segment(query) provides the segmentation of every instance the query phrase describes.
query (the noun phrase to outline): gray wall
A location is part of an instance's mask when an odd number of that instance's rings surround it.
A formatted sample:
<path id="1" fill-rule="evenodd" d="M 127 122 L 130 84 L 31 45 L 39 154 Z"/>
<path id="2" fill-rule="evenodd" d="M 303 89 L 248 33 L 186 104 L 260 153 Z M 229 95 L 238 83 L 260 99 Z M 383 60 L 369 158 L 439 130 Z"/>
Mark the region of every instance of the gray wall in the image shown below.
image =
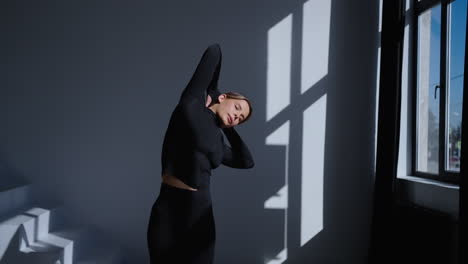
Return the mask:
<path id="1" fill-rule="evenodd" d="M 124 245 L 131 263 L 147 263 L 146 230 L 151 207 L 159 192 L 160 180 L 160 150 L 170 114 L 204 50 L 210 43 L 220 43 L 223 51 L 223 63 L 219 86 L 222 91 L 234 90 L 243 93 L 252 99 L 256 110 L 253 119 L 238 129 L 252 151 L 257 165 L 252 170 L 239 170 L 223 167 L 213 171 L 212 186 L 217 233 L 216 263 L 261 263 L 268 254 L 264 245 L 284 231 L 264 229 L 269 219 L 262 205 L 272 190 L 267 188 L 274 174 L 270 165 L 280 155 L 265 146 L 265 124 L 267 44 L 267 30 L 290 13 L 300 13 L 304 1 L 78 1 L 21 1 L 5 0 L 0 3 L 2 40 L 1 44 L 0 150 L 1 158 L 11 166 L 16 168 L 46 196 L 57 197 L 72 208 L 72 214 L 102 229 Z M 288 263 L 365 263 L 369 241 L 373 174 L 375 92 L 378 33 L 378 1 L 363 1 L 332 0 L 328 75 L 317 88 L 327 90 L 327 108 L 324 177 L 324 229 L 302 248 L 291 249 Z M 292 166 L 300 164 L 292 153 Z M 293 138 L 292 146 L 302 143 Z M 292 167 L 292 176 L 300 169 Z M 293 38 L 296 47 L 300 40 Z"/>

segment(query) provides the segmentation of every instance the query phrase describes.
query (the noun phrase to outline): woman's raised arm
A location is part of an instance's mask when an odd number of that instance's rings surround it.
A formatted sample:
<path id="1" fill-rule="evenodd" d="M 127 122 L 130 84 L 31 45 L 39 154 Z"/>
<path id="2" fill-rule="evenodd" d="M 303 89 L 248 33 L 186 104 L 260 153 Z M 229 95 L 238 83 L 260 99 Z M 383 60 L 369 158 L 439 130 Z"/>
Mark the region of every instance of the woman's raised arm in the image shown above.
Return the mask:
<path id="1" fill-rule="evenodd" d="M 222 56 L 221 49 L 219 44 L 212 44 L 207 48 L 203 54 L 201 59 L 193 75 L 188 84 L 184 90 L 181 95 L 180 100 L 181 101 L 189 100 L 194 98 L 205 102 L 207 94 L 216 94 L 218 80 L 221 66 Z"/>

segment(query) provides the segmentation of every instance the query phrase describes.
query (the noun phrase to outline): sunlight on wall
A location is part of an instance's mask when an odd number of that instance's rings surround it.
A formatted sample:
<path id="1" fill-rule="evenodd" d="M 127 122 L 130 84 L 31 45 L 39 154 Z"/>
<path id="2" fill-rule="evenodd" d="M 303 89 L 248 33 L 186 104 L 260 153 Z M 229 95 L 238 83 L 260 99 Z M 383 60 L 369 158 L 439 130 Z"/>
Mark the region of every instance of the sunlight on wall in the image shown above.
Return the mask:
<path id="1" fill-rule="evenodd" d="M 285 146 L 286 150 L 285 160 L 284 185 L 270 192 L 272 196 L 265 201 L 264 208 L 270 210 L 284 210 L 284 236 L 283 249 L 274 253 L 275 257 L 264 261 L 269 264 L 280 264 L 288 259 L 288 219 L 300 219 L 300 226 L 294 226 L 289 228 L 300 228 L 300 241 L 291 246 L 301 247 L 309 241 L 323 229 L 323 197 L 325 138 L 327 98 L 325 93 L 319 95 L 310 102 L 308 106 L 298 108 L 294 105 L 293 101 L 312 88 L 328 74 L 329 41 L 331 8 L 331 0 L 324 1 L 306 1 L 302 7 L 302 26 L 301 30 L 292 30 L 298 20 L 292 20 L 298 16 L 290 14 L 268 30 L 267 73 L 267 82 L 266 121 L 268 122 L 286 109 L 291 108 L 295 110 L 290 112 L 303 113 L 302 119 L 294 119 L 303 124 L 301 153 L 291 153 L 296 156 L 302 156 L 300 194 L 289 192 L 288 176 L 290 133 L 290 121 L 293 117 L 287 116 L 282 120 L 276 121 L 277 127 L 266 136 L 265 144 Z M 297 65 L 301 72 L 300 89 L 291 89 L 291 74 L 292 64 Z M 301 53 L 300 60 L 292 61 L 292 53 L 293 41 L 301 41 Z M 288 210 L 288 202 L 299 199 L 301 203 L 300 212 Z M 292 91 L 300 91 L 300 94 L 291 95 Z M 296 32 L 302 36 L 293 36 L 293 32 Z M 295 178 L 300 175 L 290 175 Z M 291 200 L 291 195 L 296 198 Z"/>
<path id="2" fill-rule="evenodd" d="M 308 107 L 304 114 L 303 138 L 302 153 L 303 160 L 302 165 L 301 206 L 301 242 L 300 246 L 302 246 L 315 236 L 319 232 L 323 229 L 323 187 L 325 140 L 326 116 L 326 95 L 324 95 L 312 105 Z"/>
<path id="3" fill-rule="evenodd" d="M 268 31 L 268 51 L 267 74 L 267 121 L 274 117 L 290 104 L 291 62 L 292 24 L 292 14 L 290 14 Z M 267 263 L 272 264 L 281 263 L 287 259 L 287 223 L 288 213 L 287 209 L 288 201 L 288 170 L 289 158 L 288 160 L 289 148 L 289 120 L 267 136 L 265 145 L 281 145 L 286 146 L 285 167 L 285 185 L 281 187 L 272 197 L 265 201 L 264 209 L 284 209 L 284 236 L 283 249 L 277 254 L 276 259 Z"/>
<path id="4" fill-rule="evenodd" d="M 291 51 L 292 29 L 292 13 L 271 28 L 268 32 L 268 42 L 267 81 L 267 117 L 267 121 L 280 112 L 290 104 L 291 62 Z"/>
<path id="5" fill-rule="evenodd" d="M 281 263 L 287 259 L 287 227 L 288 223 L 287 219 L 288 213 L 288 175 L 289 153 L 289 121 L 286 121 L 281 127 L 276 130 L 266 138 L 266 145 L 277 145 L 286 147 L 285 156 L 285 185 L 278 190 L 275 195 L 266 200 L 264 204 L 264 209 L 277 209 L 284 210 L 284 237 L 283 250 L 277 255 L 276 260 L 267 263 L 272 264 Z"/>
<path id="6" fill-rule="evenodd" d="M 302 43 L 301 88 L 301 93 L 304 93 L 325 76 L 327 75 L 328 71 L 329 43 L 331 1 L 308 1 L 303 4 L 303 20 Z"/>

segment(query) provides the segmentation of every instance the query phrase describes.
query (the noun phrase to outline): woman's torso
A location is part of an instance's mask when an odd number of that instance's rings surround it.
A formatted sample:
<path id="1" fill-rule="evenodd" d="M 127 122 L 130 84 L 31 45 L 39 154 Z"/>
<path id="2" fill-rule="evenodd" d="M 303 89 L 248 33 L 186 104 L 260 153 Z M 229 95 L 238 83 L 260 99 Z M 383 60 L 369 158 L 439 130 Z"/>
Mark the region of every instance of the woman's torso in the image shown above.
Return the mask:
<path id="1" fill-rule="evenodd" d="M 217 118 L 215 113 L 196 100 L 185 102 L 181 102 L 177 105 L 172 114 L 169 123 L 164 139 L 161 158 L 162 169 L 161 174 L 164 182 L 179 187 L 187 189 L 196 190 L 200 187 L 209 185 L 211 170 L 219 166 L 223 157 L 223 140 L 221 131 L 217 124 Z"/>

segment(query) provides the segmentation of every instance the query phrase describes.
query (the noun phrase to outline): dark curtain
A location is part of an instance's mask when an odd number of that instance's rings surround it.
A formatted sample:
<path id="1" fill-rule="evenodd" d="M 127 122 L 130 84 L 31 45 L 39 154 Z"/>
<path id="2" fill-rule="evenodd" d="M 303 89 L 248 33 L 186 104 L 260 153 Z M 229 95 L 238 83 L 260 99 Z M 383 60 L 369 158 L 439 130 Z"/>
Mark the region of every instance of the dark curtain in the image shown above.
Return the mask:
<path id="1" fill-rule="evenodd" d="M 385 263 L 390 262 L 391 250 L 389 242 L 391 236 L 392 216 L 392 212 L 394 207 L 395 183 L 397 172 L 397 168 L 399 145 L 401 90 L 401 76 L 404 27 L 404 0 L 384 0 L 382 10 L 381 56 L 379 106 L 378 113 L 378 125 L 376 171 L 374 190 L 373 217 L 372 222 L 370 251 L 369 258 L 369 263 Z"/>

